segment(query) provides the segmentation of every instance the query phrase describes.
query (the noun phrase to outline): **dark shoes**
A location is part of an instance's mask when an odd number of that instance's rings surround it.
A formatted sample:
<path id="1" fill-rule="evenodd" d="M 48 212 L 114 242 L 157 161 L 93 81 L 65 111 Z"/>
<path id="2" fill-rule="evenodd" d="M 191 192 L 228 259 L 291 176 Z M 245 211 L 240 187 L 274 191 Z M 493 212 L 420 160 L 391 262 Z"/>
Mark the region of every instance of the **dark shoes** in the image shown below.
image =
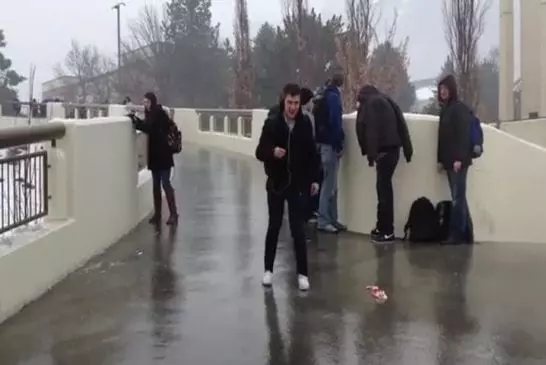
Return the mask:
<path id="1" fill-rule="evenodd" d="M 177 225 L 179 215 L 178 215 L 174 192 L 174 189 L 167 189 L 165 192 L 165 196 L 168 207 L 170 212 L 170 216 L 166 223 L 168 225 Z M 156 226 L 161 224 L 162 200 L 161 194 L 154 193 L 154 215 L 149 219 L 149 223 Z"/>
<path id="2" fill-rule="evenodd" d="M 178 214 L 171 214 L 171 215 L 167 221 L 166 224 L 169 225 L 176 225 L 178 222 Z"/>
<path id="3" fill-rule="evenodd" d="M 370 234 L 372 243 L 381 244 L 392 243 L 395 241 L 395 237 L 393 233 L 389 234 L 385 234 L 381 233 L 378 229 L 373 229 Z"/>

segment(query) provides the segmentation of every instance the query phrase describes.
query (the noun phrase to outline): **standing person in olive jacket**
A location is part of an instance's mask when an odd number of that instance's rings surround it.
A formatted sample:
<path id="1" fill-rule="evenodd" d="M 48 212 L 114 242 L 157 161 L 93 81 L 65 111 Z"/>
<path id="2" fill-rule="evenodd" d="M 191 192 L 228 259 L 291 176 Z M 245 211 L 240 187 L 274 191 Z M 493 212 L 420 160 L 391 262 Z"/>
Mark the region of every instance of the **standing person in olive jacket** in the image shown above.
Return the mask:
<path id="1" fill-rule="evenodd" d="M 144 95 L 145 118 L 142 120 L 133 115 L 131 115 L 135 128 L 148 135 L 148 146 L 147 157 L 148 169 L 152 172 L 153 189 L 154 214 L 149 222 L 156 225 L 161 224 L 162 206 L 162 202 L 161 185 L 163 188 L 170 213 L 167 225 L 175 225 L 178 221 L 178 215 L 175 197 L 175 193 L 170 180 L 171 170 L 174 166 L 173 153 L 168 145 L 167 138 L 169 129 L 169 125 L 172 121 L 161 105 L 157 103 L 157 99 L 154 93 L 149 92 Z"/>
<path id="2" fill-rule="evenodd" d="M 289 224 L 294 246 L 297 268 L 299 290 L 309 290 L 306 241 L 304 230 L 304 212 L 305 206 L 303 198 L 308 190 L 313 196 L 319 192 L 320 166 L 320 161 L 314 141 L 311 122 L 303 113 L 300 106 L 300 87 L 296 84 L 287 84 L 284 88 L 278 113 L 270 113 L 265 121 L 255 155 L 264 165 L 264 169 L 267 176 L 266 188 L 269 217 L 268 227 L 265 242 L 265 251 L 264 260 L 265 270 L 262 280 L 264 286 L 272 286 L 273 268 L 280 229 L 282 224 L 285 200 L 288 204 Z"/>
<path id="3" fill-rule="evenodd" d="M 356 130 L 358 141 L 363 155 L 368 157 L 369 166 L 376 166 L 377 214 L 377 221 L 376 226 L 371 233 L 372 241 L 376 243 L 388 243 L 394 241 L 394 201 L 392 179 L 399 160 L 400 148 L 402 148 L 407 162 L 411 161 L 413 150 L 410 136 L 404 116 L 397 104 L 386 95 L 378 91 L 374 86 L 366 85 L 360 90 L 358 98 L 358 108 Z"/>
<path id="4" fill-rule="evenodd" d="M 450 75 L 440 81 L 438 85 L 438 96 L 441 108 L 438 136 L 437 161 L 439 170 L 446 170 L 452 198 L 452 210 L 450 222 L 450 232 L 448 243 L 471 242 L 473 237 L 471 220 L 466 197 L 466 185 L 468 169 L 472 164 L 471 127 L 471 111 L 465 104 L 458 99 L 456 80 Z"/>

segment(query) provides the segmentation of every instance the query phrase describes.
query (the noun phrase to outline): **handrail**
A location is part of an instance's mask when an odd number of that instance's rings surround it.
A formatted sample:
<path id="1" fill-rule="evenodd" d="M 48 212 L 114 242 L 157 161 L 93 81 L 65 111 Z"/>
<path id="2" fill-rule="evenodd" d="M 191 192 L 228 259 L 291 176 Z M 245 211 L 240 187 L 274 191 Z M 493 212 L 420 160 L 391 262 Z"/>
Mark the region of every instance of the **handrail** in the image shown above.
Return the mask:
<path id="1" fill-rule="evenodd" d="M 61 105 L 66 108 L 66 107 L 81 108 L 108 108 L 110 104 L 96 104 L 78 103 L 66 102 L 62 102 Z"/>
<path id="2" fill-rule="evenodd" d="M 198 113 L 217 113 L 217 114 L 222 113 L 229 114 L 227 113 L 238 114 L 247 114 L 251 115 L 253 111 L 248 109 L 218 109 L 202 108 L 198 108 L 194 110 Z"/>
<path id="3" fill-rule="evenodd" d="M 66 132 L 66 127 L 64 123 L 60 122 L 52 122 L 44 124 L 0 128 L 0 149 L 18 146 L 26 144 L 35 143 L 45 141 L 52 141 L 63 137 Z"/>

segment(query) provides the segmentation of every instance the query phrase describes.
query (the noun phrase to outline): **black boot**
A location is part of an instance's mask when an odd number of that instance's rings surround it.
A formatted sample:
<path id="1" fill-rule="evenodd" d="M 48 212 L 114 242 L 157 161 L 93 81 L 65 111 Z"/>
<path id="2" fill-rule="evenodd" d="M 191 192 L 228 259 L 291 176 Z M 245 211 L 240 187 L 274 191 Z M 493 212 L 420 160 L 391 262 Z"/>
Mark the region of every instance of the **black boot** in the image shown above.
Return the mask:
<path id="1" fill-rule="evenodd" d="M 170 213 L 170 217 L 167 221 L 167 225 L 176 225 L 178 222 L 178 215 L 175 197 L 174 190 L 171 186 L 170 188 L 166 189 L 165 190 L 166 199 L 169 209 Z"/>
<path id="2" fill-rule="evenodd" d="M 161 220 L 162 212 L 162 200 L 161 191 L 156 191 L 158 190 L 154 189 L 153 194 L 154 213 L 151 219 L 150 217 L 149 223 L 155 225 L 156 225 L 160 224 Z"/>

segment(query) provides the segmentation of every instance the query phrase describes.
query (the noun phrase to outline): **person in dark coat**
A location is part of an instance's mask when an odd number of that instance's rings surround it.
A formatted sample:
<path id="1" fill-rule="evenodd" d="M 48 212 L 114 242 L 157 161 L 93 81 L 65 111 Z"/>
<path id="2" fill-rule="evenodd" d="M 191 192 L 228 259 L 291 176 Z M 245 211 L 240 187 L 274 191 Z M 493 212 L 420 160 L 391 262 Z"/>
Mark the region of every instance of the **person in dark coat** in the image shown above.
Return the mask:
<path id="1" fill-rule="evenodd" d="M 411 161 L 413 150 L 411 140 L 405 119 L 398 105 L 386 95 L 380 92 L 373 85 L 366 85 L 360 90 L 358 98 L 358 109 L 356 127 L 357 137 L 363 156 L 367 156 L 369 166 L 376 166 L 377 212 L 377 221 L 376 226 L 371 233 L 372 241 L 378 243 L 385 243 L 394 241 L 394 200 L 392 179 L 399 160 L 400 148 L 402 148 L 407 162 Z"/>
<path id="2" fill-rule="evenodd" d="M 169 147 L 167 141 L 168 132 L 171 121 L 169 116 L 160 104 L 158 104 L 157 99 L 154 93 L 148 92 L 144 97 L 145 116 L 144 120 L 140 119 L 133 115 L 131 116 L 136 129 L 148 135 L 148 146 L 147 157 L 148 169 L 152 172 L 153 186 L 154 213 L 149 223 L 158 225 L 161 223 L 162 207 L 162 200 L 161 187 L 163 187 L 170 214 L 167 224 L 172 225 L 176 224 L 178 220 L 178 215 L 175 197 L 175 193 L 170 180 L 171 171 L 174 165 L 173 153 Z"/>
<path id="3" fill-rule="evenodd" d="M 279 108 L 280 113 L 273 113 L 268 116 L 264 124 L 255 154 L 257 159 L 263 163 L 267 179 L 266 185 L 269 220 L 265 243 L 265 250 L 264 261 L 265 271 L 261 282 L 265 286 L 271 286 L 272 282 L 273 269 L 279 234 L 283 219 L 285 202 L 288 202 L 289 223 L 294 245 L 298 276 L 298 283 L 300 290 L 309 290 L 307 257 L 303 211 L 305 207 L 302 197 L 308 189 L 313 196 L 319 192 L 320 168 L 320 161 L 314 141 L 311 123 L 307 117 L 303 114 L 300 105 L 300 87 L 296 84 L 287 84 L 283 90 L 283 98 Z"/>
<path id="4" fill-rule="evenodd" d="M 472 223 L 466 197 L 466 185 L 468 169 L 472 164 L 471 125 L 472 112 L 458 97 L 456 80 L 453 75 L 448 75 L 438 83 L 438 97 L 441 107 L 438 135 L 437 160 L 439 170 L 446 171 L 451 192 L 453 206 L 450 221 L 450 235 L 447 243 L 471 242 L 473 234 Z"/>

